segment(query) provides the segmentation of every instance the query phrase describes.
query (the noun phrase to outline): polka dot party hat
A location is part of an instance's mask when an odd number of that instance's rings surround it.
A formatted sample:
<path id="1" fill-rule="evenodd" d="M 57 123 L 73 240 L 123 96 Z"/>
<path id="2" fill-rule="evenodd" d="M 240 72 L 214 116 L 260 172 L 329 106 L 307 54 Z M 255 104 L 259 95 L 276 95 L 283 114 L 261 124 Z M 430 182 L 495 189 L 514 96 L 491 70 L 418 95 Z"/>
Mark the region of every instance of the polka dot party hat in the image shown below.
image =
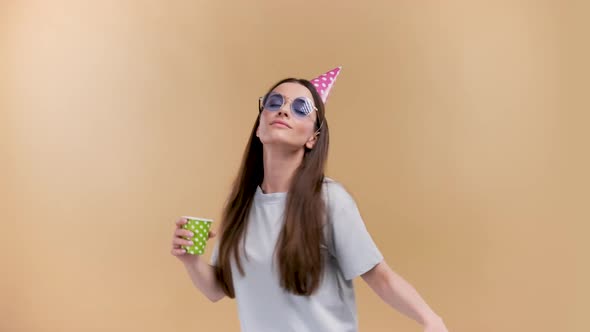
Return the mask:
<path id="1" fill-rule="evenodd" d="M 329 94 L 335 82 L 337 77 L 339 74 L 342 67 L 340 66 L 333 69 L 311 80 L 311 82 L 319 93 L 321 97 L 323 102 L 326 103 Z"/>

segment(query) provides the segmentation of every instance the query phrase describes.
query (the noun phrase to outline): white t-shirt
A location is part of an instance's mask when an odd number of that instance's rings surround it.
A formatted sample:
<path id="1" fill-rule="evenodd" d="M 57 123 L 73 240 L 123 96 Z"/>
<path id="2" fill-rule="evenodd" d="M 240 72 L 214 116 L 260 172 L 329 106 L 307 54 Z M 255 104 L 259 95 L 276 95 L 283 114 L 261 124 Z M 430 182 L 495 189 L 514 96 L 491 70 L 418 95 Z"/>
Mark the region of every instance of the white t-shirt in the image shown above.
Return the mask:
<path id="1" fill-rule="evenodd" d="M 242 276 L 232 260 L 232 275 L 242 332 L 357 332 L 358 328 L 356 303 L 352 279 L 368 271 L 383 260 L 383 256 L 368 233 L 355 202 L 343 186 L 331 179 L 325 178 L 323 187 L 324 195 L 327 203 L 328 221 L 325 228 L 327 245 L 322 247 L 327 258 L 322 281 L 318 289 L 310 296 L 302 296 L 289 293 L 280 287 L 278 271 L 272 256 L 283 224 L 287 193 L 276 193 L 264 194 L 259 186 L 256 191 L 246 230 L 245 247 L 248 259 L 241 255 L 241 261 L 246 275 Z M 211 259 L 211 265 L 216 265 L 219 246 L 219 240 L 214 246 Z"/>

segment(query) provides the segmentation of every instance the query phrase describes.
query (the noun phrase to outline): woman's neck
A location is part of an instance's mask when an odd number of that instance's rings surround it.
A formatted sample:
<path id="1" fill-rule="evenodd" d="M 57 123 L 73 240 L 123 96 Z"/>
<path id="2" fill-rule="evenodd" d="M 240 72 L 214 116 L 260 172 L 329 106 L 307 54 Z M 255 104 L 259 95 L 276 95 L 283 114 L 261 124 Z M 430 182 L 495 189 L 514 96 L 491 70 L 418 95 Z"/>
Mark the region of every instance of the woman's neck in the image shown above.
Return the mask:
<path id="1" fill-rule="evenodd" d="M 286 151 L 282 149 L 264 146 L 263 151 L 263 157 L 264 177 L 261 188 L 264 193 L 271 193 L 288 192 L 290 187 L 291 181 L 295 172 L 301 163 L 303 158 L 304 151 L 301 149 L 297 151 Z"/>

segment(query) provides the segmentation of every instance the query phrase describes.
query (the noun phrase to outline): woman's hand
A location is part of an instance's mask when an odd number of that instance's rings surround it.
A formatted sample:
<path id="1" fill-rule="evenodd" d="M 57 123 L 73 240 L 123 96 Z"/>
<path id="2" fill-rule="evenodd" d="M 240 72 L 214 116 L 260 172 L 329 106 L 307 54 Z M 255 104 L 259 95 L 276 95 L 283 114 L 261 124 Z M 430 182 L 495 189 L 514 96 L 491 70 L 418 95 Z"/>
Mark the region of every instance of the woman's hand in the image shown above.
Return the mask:
<path id="1" fill-rule="evenodd" d="M 442 319 L 441 318 L 437 318 L 431 321 L 427 321 L 424 325 L 424 332 L 448 332 L 448 331 Z"/>
<path id="2" fill-rule="evenodd" d="M 181 247 L 182 245 L 187 246 L 193 245 L 192 238 L 194 234 L 190 230 L 184 229 L 181 227 L 188 222 L 185 218 L 181 218 L 176 221 L 176 227 L 173 236 L 172 241 L 172 245 L 171 254 L 176 257 L 185 264 L 190 264 L 195 262 L 200 259 L 200 255 L 195 255 L 187 254 L 186 250 Z M 208 240 L 216 236 L 216 232 L 210 231 L 208 235 Z"/>

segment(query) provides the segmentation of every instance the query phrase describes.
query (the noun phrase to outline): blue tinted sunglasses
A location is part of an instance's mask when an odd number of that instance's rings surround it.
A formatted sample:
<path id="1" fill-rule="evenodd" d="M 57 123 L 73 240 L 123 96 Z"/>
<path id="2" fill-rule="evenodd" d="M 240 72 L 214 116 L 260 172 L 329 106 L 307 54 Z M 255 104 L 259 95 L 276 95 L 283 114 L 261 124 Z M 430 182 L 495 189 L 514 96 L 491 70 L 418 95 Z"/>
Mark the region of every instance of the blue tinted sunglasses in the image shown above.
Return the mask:
<path id="1" fill-rule="evenodd" d="M 301 119 L 306 117 L 310 115 L 314 110 L 317 111 L 317 107 L 315 107 L 310 99 L 306 97 L 298 97 L 292 100 L 289 98 L 279 93 L 271 93 L 265 98 L 260 96 L 259 103 L 259 109 L 261 112 L 263 108 L 268 111 L 273 112 L 280 110 L 286 104 L 290 102 L 290 110 L 293 116 Z"/>

